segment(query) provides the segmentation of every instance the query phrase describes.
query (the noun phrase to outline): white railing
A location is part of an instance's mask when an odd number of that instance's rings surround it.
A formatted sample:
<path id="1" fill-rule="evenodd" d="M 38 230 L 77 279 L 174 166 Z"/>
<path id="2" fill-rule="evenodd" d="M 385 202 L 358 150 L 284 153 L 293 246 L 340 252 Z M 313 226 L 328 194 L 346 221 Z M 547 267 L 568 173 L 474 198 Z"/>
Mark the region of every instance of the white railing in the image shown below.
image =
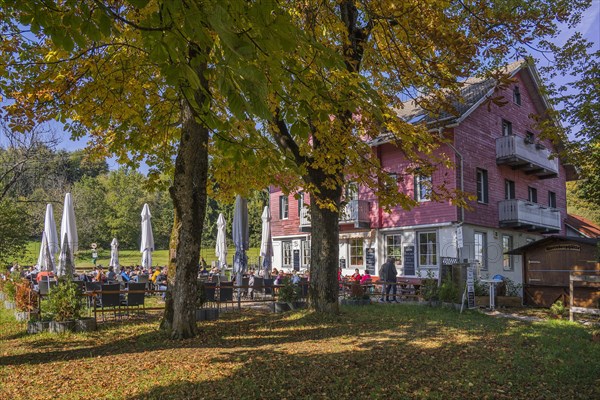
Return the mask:
<path id="1" fill-rule="evenodd" d="M 363 222 L 368 223 L 370 220 L 369 214 L 370 210 L 368 201 L 362 200 L 350 200 L 340 212 L 339 223 L 359 223 Z M 306 227 L 311 226 L 310 213 L 310 209 L 307 207 L 303 207 L 300 211 L 300 227 Z"/>
<path id="2" fill-rule="evenodd" d="M 537 144 L 530 143 L 526 143 L 524 138 L 514 135 L 510 135 L 496 139 L 496 156 L 498 160 L 513 158 L 517 158 L 558 174 L 558 158 L 550 159 L 549 158 L 551 154 L 549 150 Z"/>
<path id="3" fill-rule="evenodd" d="M 559 210 L 551 208 L 544 207 L 534 203 L 522 200 L 512 199 L 499 202 L 499 219 L 500 223 L 508 224 L 527 225 L 533 226 L 539 228 L 543 228 L 557 230 L 561 230 L 561 214 Z"/>

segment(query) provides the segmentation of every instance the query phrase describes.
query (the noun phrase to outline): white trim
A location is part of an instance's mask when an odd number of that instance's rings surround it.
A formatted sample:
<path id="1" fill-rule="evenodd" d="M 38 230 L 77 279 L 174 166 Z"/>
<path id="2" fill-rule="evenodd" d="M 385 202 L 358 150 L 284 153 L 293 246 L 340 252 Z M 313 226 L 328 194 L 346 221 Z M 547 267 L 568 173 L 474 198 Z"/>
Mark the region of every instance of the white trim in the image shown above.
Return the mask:
<path id="1" fill-rule="evenodd" d="M 309 235 L 288 235 L 286 236 L 274 236 L 273 235 L 272 240 L 278 240 L 295 239 L 299 239 L 306 238 L 307 239 L 311 236 Z"/>
<path id="2" fill-rule="evenodd" d="M 445 223 L 440 223 L 420 225 L 407 226 L 397 227 L 381 228 L 380 227 L 379 232 L 399 231 L 407 230 L 424 229 L 429 229 L 434 228 L 451 226 L 455 225 L 455 222 L 443 222 Z"/>
<path id="3" fill-rule="evenodd" d="M 565 226 L 570 228 L 574 231 L 578 233 L 582 236 L 586 238 L 594 238 L 590 236 L 589 236 L 582 232 L 580 230 L 565 222 Z"/>

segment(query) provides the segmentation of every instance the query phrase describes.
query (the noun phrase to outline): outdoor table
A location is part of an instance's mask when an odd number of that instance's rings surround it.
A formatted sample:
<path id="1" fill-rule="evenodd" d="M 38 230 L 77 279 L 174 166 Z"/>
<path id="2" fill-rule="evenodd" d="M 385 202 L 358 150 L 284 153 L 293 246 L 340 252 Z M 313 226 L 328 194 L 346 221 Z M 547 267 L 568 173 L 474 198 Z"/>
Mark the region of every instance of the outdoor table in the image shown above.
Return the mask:
<path id="1" fill-rule="evenodd" d="M 503 281 L 500 279 L 482 279 L 481 282 L 486 283 L 488 283 L 489 287 L 489 290 L 490 310 L 494 310 L 495 308 L 495 292 L 496 284 L 500 283 Z"/>

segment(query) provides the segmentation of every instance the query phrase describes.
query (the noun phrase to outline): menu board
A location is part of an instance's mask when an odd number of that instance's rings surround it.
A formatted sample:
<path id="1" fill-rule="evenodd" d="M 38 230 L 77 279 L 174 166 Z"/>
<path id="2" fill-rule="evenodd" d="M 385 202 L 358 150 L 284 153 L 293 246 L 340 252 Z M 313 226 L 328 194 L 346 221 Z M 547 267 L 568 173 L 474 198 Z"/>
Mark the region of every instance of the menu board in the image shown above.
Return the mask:
<path id="1" fill-rule="evenodd" d="M 300 250 L 298 249 L 294 249 L 293 252 L 293 268 L 295 271 L 299 271 L 300 269 Z"/>
<path id="2" fill-rule="evenodd" d="M 404 275 L 415 275 L 415 246 L 409 245 L 411 246 L 404 246 L 404 259 L 403 257 L 404 265 Z"/>
<path id="3" fill-rule="evenodd" d="M 343 269 L 347 268 L 346 267 L 346 259 L 342 258 L 340 259 L 339 260 L 339 267 Z"/>
<path id="4" fill-rule="evenodd" d="M 375 272 L 376 261 L 375 254 L 375 249 L 373 248 L 367 248 L 366 251 L 366 271 L 370 274 L 374 274 Z"/>

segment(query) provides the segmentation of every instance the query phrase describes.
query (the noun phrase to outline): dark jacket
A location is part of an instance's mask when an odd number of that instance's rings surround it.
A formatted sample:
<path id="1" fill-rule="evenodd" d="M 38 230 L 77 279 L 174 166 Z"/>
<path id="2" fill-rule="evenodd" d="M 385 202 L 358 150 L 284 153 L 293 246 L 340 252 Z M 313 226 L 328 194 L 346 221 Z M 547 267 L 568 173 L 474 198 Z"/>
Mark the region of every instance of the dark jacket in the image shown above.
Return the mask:
<path id="1" fill-rule="evenodd" d="M 388 261 L 382 265 L 379 271 L 379 275 L 380 279 L 386 282 L 394 282 L 396 281 L 397 271 L 395 265 L 393 261 Z"/>

